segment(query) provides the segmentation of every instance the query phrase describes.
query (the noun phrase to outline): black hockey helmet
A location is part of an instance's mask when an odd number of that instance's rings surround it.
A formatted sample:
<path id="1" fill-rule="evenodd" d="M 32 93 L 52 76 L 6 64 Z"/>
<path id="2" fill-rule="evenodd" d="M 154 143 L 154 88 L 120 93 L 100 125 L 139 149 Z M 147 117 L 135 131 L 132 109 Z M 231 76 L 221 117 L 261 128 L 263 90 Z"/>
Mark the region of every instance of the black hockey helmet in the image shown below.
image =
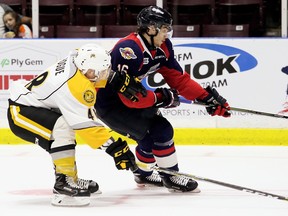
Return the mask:
<path id="1" fill-rule="evenodd" d="M 150 6 L 141 10 L 137 17 L 137 21 L 138 27 L 140 31 L 146 31 L 149 26 L 154 25 L 155 27 L 160 29 L 162 25 L 166 25 L 169 29 L 170 30 L 172 30 L 172 22 L 173 20 L 171 15 L 169 12 L 162 8 L 157 6 Z"/>

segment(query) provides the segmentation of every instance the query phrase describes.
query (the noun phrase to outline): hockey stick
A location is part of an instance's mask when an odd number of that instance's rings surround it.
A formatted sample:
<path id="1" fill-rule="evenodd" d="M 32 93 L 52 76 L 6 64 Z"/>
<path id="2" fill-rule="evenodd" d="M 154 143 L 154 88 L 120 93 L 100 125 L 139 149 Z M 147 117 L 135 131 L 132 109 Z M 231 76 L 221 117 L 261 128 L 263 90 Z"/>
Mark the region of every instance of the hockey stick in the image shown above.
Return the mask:
<path id="1" fill-rule="evenodd" d="M 166 173 L 167 174 L 179 176 L 183 176 L 197 180 L 211 183 L 238 190 L 249 193 L 263 196 L 281 200 L 288 201 L 288 197 L 283 196 L 265 192 L 249 188 L 231 184 L 211 179 L 198 176 L 181 172 L 176 171 L 165 168 L 161 168 L 157 166 L 149 166 L 146 164 L 138 163 L 136 164 L 140 167 L 146 168 L 160 172 Z"/>
<path id="2" fill-rule="evenodd" d="M 288 116 L 281 115 L 277 114 L 270 113 L 259 111 L 252 110 L 240 108 L 232 107 L 230 107 L 231 112 L 232 111 L 235 111 L 249 113 L 259 115 L 273 117 L 279 118 L 283 118 L 288 119 Z M 191 101 L 186 99 L 182 97 L 180 97 L 180 102 L 183 103 L 190 104 L 194 104 L 198 105 L 207 106 L 203 103 L 195 101 Z"/>

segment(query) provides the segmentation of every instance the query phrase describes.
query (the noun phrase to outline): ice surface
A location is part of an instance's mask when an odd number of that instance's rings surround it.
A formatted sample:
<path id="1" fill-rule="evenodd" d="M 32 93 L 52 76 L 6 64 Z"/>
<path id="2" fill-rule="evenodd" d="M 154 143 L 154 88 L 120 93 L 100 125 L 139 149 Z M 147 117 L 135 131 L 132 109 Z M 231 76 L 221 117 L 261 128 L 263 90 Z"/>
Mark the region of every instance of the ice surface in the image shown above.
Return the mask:
<path id="1" fill-rule="evenodd" d="M 191 216 L 288 216 L 288 202 L 248 193 L 198 180 L 201 193 L 197 194 L 178 194 L 170 193 L 164 188 L 152 189 L 138 188 L 134 182 L 132 173 L 128 171 L 118 171 L 114 166 L 113 159 L 102 150 L 94 150 L 84 145 L 77 146 L 77 157 L 78 173 L 81 178 L 92 179 L 98 182 L 103 193 L 91 199 L 91 204 L 86 207 L 55 207 L 50 204 L 51 193 L 54 182 L 54 172 L 50 156 L 38 146 L 32 145 L 0 145 L 0 161 L 1 167 L 0 190 L 0 205 L 1 215 L 13 216 L 18 215 L 43 215 L 98 216 L 102 215 L 129 216 L 135 215 L 140 216 L 156 215 L 167 216 L 185 215 Z M 177 151 L 180 171 L 191 174 L 284 196 L 288 196 L 288 147 L 280 146 L 276 147 L 258 146 L 241 146 L 237 147 L 227 146 L 177 146 Z"/>

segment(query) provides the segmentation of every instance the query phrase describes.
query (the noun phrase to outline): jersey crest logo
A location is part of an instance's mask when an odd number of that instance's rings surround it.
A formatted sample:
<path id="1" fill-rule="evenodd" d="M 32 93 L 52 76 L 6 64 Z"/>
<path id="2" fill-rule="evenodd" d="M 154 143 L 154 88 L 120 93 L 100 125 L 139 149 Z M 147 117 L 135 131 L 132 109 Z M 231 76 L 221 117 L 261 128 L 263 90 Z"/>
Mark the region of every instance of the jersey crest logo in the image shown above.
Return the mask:
<path id="1" fill-rule="evenodd" d="M 89 103 L 93 103 L 95 98 L 95 97 L 94 93 L 90 90 L 86 90 L 84 93 L 83 97 L 86 102 Z"/>
<path id="2" fill-rule="evenodd" d="M 124 47 L 126 48 L 120 48 L 119 50 L 121 54 L 121 55 L 123 58 L 128 60 L 132 59 L 136 59 L 137 57 L 132 49 L 128 47 Z"/>

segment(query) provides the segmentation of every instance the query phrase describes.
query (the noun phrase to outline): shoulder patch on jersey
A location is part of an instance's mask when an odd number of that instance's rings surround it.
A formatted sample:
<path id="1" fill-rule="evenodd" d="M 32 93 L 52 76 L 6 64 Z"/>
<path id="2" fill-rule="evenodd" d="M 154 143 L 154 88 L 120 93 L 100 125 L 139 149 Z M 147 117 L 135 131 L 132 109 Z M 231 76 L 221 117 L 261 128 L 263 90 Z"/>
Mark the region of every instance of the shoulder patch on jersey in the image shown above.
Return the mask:
<path id="1" fill-rule="evenodd" d="M 83 99 L 88 103 L 93 103 L 95 99 L 95 97 L 94 92 L 90 90 L 86 90 L 83 95 Z"/>
<path id="2" fill-rule="evenodd" d="M 136 59 L 137 57 L 132 49 L 129 47 L 121 48 L 120 46 L 119 50 L 121 54 L 121 56 L 125 59 L 129 60 L 132 59 Z"/>
<path id="3" fill-rule="evenodd" d="M 68 80 L 68 87 L 71 94 L 78 102 L 88 107 L 92 107 L 96 100 L 96 90 L 93 83 L 90 81 L 78 70 L 74 76 Z"/>

